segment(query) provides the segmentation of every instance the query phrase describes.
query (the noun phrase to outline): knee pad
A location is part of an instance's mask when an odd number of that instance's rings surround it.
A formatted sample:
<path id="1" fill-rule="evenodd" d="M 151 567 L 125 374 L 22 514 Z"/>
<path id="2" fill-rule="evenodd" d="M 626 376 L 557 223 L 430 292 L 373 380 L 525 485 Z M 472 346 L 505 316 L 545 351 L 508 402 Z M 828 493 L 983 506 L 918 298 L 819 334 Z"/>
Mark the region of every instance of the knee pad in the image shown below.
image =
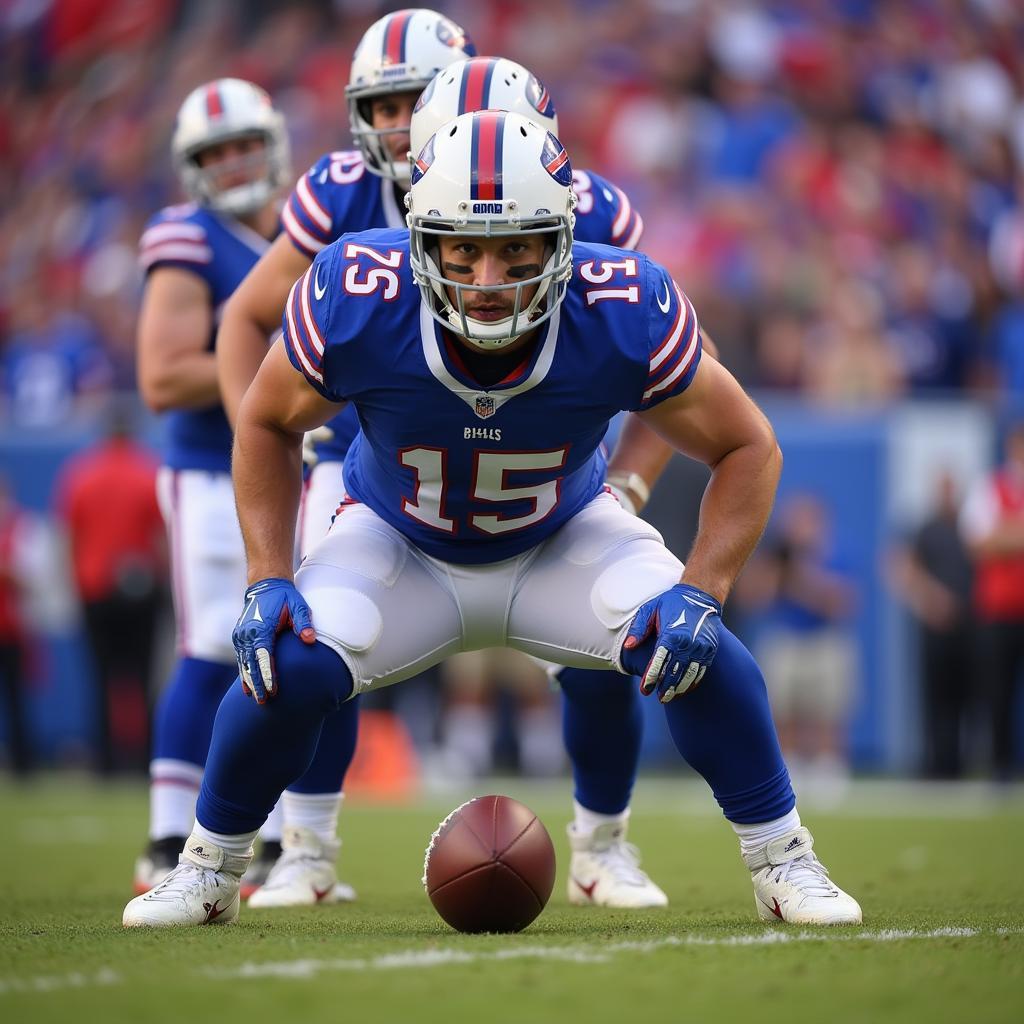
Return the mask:
<path id="1" fill-rule="evenodd" d="M 683 567 L 661 544 L 653 541 L 641 542 L 635 545 L 636 550 L 627 557 L 614 562 L 599 576 L 592 587 L 590 596 L 591 606 L 599 621 L 608 629 L 617 630 L 631 620 L 640 606 L 677 583 Z"/>

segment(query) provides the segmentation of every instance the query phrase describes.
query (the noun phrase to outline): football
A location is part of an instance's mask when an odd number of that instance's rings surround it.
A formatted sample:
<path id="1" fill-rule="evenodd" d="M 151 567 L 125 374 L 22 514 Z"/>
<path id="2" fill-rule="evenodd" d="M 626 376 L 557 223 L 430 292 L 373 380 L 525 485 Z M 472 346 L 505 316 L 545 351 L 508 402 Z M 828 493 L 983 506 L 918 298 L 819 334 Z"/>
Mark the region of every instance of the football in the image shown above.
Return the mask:
<path id="1" fill-rule="evenodd" d="M 551 838 L 539 818 L 523 804 L 507 796 L 493 795 L 476 797 L 453 810 L 435 830 L 426 851 L 423 882 L 431 902 L 443 920 L 460 932 L 519 932 L 539 916 L 551 894 L 555 876 L 555 853 Z"/>

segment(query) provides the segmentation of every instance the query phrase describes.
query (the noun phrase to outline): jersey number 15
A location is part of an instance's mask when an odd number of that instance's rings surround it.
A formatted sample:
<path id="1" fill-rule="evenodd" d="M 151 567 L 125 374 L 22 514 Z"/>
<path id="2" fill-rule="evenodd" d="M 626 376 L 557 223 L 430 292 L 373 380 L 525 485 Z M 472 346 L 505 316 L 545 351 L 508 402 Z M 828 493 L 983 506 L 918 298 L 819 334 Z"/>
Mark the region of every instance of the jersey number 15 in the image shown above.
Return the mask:
<path id="1" fill-rule="evenodd" d="M 493 514 L 472 513 L 467 517 L 470 528 L 492 536 L 525 529 L 547 518 L 559 503 L 561 477 L 541 483 L 524 486 L 508 486 L 508 474 L 516 472 L 560 469 L 565 465 L 568 447 L 554 450 L 526 452 L 502 452 L 479 450 L 475 451 L 470 499 L 476 502 L 496 503 L 529 501 L 533 508 L 524 515 L 508 516 L 498 511 Z M 398 454 L 401 464 L 413 470 L 415 475 L 415 490 L 412 499 L 402 498 L 402 513 L 432 528 L 454 535 L 457 531 L 456 521 L 447 515 L 445 505 L 447 489 L 447 450 L 438 448 L 416 447 L 401 450 Z"/>

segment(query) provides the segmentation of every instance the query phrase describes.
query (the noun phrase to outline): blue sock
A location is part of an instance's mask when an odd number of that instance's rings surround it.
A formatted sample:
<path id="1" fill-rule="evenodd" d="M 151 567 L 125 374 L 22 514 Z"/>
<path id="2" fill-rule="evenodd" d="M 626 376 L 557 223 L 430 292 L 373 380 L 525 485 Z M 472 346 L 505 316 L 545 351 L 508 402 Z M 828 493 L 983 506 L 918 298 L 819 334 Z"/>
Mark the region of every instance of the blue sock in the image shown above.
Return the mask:
<path id="1" fill-rule="evenodd" d="M 308 794 L 338 793 L 342 788 L 345 776 L 354 756 L 358 732 L 359 697 L 355 697 L 342 704 L 340 708 L 325 718 L 313 760 L 301 778 L 288 787 L 289 792 Z"/>
<path id="2" fill-rule="evenodd" d="M 152 752 L 153 759 L 172 759 L 203 766 L 206 762 L 214 720 L 221 701 L 237 674 L 236 665 L 209 661 L 183 656 L 178 660 L 171 678 L 159 701 L 154 718 L 154 730 Z"/>
<path id="3" fill-rule="evenodd" d="M 350 672 L 336 652 L 320 642 L 308 646 L 289 631 L 278 636 L 275 653 L 278 693 L 263 707 L 244 694 L 240 682 L 230 687 L 218 710 L 207 764 L 196 809 L 197 820 L 211 832 L 234 836 L 260 828 L 284 789 L 302 776 L 312 761 L 324 721 L 351 693 L 353 684 Z"/>
<path id="4" fill-rule="evenodd" d="M 795 807 L 795 798 L 776 734 L 762 673 L 746 647 L 723 626 L 717 655 L 697 689 L 666 704 L 665 710 L 671 735 L 679 752 L 710 786 L 727 819 L 740 824 L 762 823 L 782 817 Z"/>
<path id="5" fill-rule="evenodd" d="M 613 671 L 571 668 L 563 668 L 557 676 L 563 697 L 563 739 L 572 764 L 576 801 L 589 810 L 602 814 L 618 814 L 628 807 L 637 772 L 643 728 L 643 719 L 637 680 Z"/>

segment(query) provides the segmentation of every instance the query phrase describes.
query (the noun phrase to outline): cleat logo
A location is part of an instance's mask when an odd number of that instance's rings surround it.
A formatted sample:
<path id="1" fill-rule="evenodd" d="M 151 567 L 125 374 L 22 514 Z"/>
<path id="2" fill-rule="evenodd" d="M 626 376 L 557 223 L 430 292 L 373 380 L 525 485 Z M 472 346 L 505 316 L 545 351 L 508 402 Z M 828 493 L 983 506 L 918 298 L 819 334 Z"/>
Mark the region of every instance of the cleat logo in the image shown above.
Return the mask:
<path id="1" fill-rule="evenodd" d="M 192 852 L 200 856 L 205 856 L 204 846 L 198 845 L 192 848 L 191 852 Z"/>
<path id="2" fill-rule="evenodd" d="M 785 920 L 782 910 L 777 898 L 773 897 L 771 906 L 763 900 L 761 901 L 763 905 L 769 909 L 779 920 Z"/>
<path id="3" fill-rule="evenodd" d="M 227 907 L 219 908 L 219 899 L 212 904 L 204 902 L 203 907 L 206 912 L 206 916 L 204 924 L 212 923 L 227 910 Z"/>
<path id="4" fill-rule="evenodd" d="M 333 884 L 322 890 L 318 889 L 314 885 L 313 891 L 316 902 L 320 902 L 329 894 L 333 891 Z"/>
<path id="5" fill-rule="evenodd" d="M 593 894 L 597 884 L 597 878 L 588 885 L 584 885 L 574 878 L 573 880 L 575 885 L 583 892 L 588 899 L 593 900 Z"/>
<path id="6" fill-rule="evenodd" d="M 787 853 L 797 848 L 803 844 L 802 837 L 796 836 L 788 843 L 783 852 Z"/>

